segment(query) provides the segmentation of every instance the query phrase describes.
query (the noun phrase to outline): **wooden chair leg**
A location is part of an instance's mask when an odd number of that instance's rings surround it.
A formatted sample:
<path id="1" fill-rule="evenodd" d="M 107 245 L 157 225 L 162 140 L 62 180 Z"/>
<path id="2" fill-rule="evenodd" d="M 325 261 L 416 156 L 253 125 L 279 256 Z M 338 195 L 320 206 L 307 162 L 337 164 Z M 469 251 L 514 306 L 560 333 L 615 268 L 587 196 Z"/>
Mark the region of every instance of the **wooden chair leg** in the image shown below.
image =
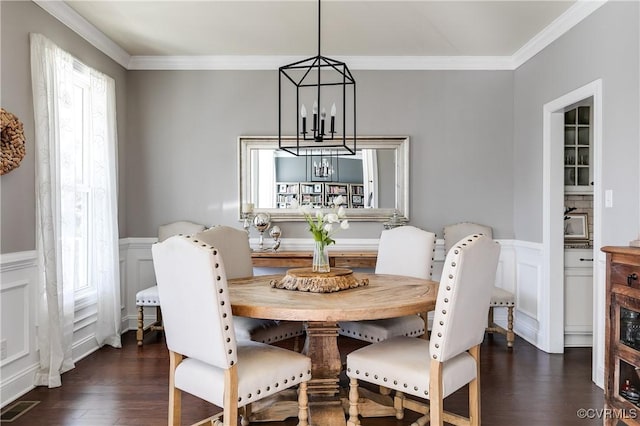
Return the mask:
<path id="1" fill-rule="evenodd" d="M 356 426 L 360 424 L 358 417 L 358 402 L 359 398 L 358 391 L 358 382 L 356 378 L 350 378 L 349 401 L 349 418 L 347 422 L 347 426 Z"/>
<path id="2" fill-rule="evenodd" d="M 168 426 L 180 426 L 181 422 L 181 391 L 175 387 L 175 371 L 177 366 L 182 362 L 183 356 L 172 351 L 169 352 L 170 358 L 170 367 L 169 390 L 169 399 L 168 422 Z"/>
<path id="3" fill-rule="evenodd" d="M 494 309 L 493 307 L 489 307 L 488 313 L 487 330 L 488 333 L 493 334 L 494 330 Z"/>
<path id="4" fill-rule="evenodd" d="M 161 307 L 157 305 L 156 310 L 156 327 L 163 329 L 163 323 Z"/>
<path id="5" fill-rule="evenodd" d="M 509 305 L 508 310 L 508 322 L 507 337 L 506 335 L 507 340 L 507 344 L 508 348 L 512 348 L 514 343 L 515 337 L 515 335 L 513 331 L 513 313 L 514 307 Z"/>
<path id="6" fill-rule="evenodd" d="M 394 397 L 394 403 L 395 415 L 398 420 L 400 420 L 404 418 L 404 399 L 405 397 L 403 392 L 397 391 L 396 390 Z"/>
<path id="7" fill-rule="evenodd" d="M 225 393 L 223 399 L 223 426 L 237 426 L 238 420 L 238 382 L 237 363 L 225 370 Z"/>
<path id="8" fill-rule="evenodd" d="M 249 426 L 250 424 L 251 408 L 251 404 L 248 404 L 243 407 L 242 408 L 241 420 L 240 421 L 241 426 Z"/>
<path id="9" fill-rule="evenodd" d="M 303 382 L 299 384 L 298 397 L 298 403 L 299 407 L 298 420 L 298 426 L 308 426 L 308 405 L 307 386 L 307 382 Z"/>
<path id="10" fill-rule="evenodd" d="M 476 379 L 469 383 L 469 418 L 471 426 L 480 426 L 481 411 L 480 390 L 480 355 L 479 357 L 480 346 L 476 345 L 468 351 L 476 362 Z"/>
<path id="11" fill-rule="evenodd" d="M 430 338 L 430 333 L 428 329 L 428 312 L 424 312 L 420 314 L 424 322 L 424 333 L 421 337 L 423 338 L 421 339 L 429 340 Z"/>
<path id="12" fill-rule="evenodd" d="M 144 309 L 142 306 L 138 306 L 137 327 L 136 335 L 137 343 L 138 347 L 143 345 L 144 331 Z"/>
<path id="13" fill-rule="evenodd" d="M 436 360 L 431 360 L 430 369 L 429 400 L 430 398 L 430 426 L 444 426 L 443 414 L 444 416 L 443 401 L 442 370 L 442 363 Z"/>

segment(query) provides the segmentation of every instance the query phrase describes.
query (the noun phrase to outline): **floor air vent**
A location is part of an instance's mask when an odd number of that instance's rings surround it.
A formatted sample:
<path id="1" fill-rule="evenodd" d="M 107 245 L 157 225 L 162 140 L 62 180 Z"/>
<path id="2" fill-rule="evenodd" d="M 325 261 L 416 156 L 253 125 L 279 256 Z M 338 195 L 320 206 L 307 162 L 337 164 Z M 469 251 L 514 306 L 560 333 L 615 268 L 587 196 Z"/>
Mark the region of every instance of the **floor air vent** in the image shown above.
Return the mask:
<path id="1" fill-rule="evenodd" d="M 20 401 L 3 409 L 0 415 L 0 423 L 9 423 L 15 420 L 25 413 L 38 404 L 41 401 Z"/>

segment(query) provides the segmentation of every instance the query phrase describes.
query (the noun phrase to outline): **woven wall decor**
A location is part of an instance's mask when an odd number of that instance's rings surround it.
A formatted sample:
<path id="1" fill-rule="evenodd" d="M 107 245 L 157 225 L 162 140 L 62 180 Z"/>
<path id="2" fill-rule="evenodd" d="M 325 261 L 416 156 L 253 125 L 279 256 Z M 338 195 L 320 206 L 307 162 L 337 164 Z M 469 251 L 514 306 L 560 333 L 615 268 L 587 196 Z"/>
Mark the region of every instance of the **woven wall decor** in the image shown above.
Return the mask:
<path id="1" fill-rule="evenodd" d="M 23 125 L 15 115 L 0 108 L 0 156 L 1 160 L 0 167 L 0 175 L 6 174 L 19 166 L 26 153 Z"/>

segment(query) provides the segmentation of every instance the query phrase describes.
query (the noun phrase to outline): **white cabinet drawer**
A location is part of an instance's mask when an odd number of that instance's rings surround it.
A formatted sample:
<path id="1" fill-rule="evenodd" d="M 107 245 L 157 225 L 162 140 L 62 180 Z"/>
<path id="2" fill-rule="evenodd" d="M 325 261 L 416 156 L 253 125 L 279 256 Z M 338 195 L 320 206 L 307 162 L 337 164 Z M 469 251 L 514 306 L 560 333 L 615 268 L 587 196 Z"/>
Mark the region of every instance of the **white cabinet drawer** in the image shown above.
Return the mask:
<path id="1" fill-rule="evenodd" d="M 593 264 L 593 249 L 568 249 L 564 251 L 564 268 L 592 268 Z"/>

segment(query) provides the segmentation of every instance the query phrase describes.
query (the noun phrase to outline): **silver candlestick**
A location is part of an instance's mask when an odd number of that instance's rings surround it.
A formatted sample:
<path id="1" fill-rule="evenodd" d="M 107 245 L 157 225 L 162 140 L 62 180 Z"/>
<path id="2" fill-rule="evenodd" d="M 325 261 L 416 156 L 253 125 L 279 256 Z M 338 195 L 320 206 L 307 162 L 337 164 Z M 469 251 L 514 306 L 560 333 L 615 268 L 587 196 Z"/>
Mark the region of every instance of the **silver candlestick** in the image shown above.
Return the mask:
<path id="1" fill-rule="evenodd" d="M 270 225 L 270 215 L 264 212 L 260 212 L 255 215 L 253 219 L 253 224 L 260 234 L 259 244 L 259 248 L 261 251 L 264 250 L 264 232 L 269 229 Z"/>
<path id="2" fill-rule="evenodd" d="M 273 226 L 269 233 L 269 234 L 274 240 L 275 241 L 273 246 L 272 249 L 274 252 L 277 251 L 280 246 L 280 238 L 282 234 L 281 230 L 279 226 L 275 225 L 276 226 Z"/>

